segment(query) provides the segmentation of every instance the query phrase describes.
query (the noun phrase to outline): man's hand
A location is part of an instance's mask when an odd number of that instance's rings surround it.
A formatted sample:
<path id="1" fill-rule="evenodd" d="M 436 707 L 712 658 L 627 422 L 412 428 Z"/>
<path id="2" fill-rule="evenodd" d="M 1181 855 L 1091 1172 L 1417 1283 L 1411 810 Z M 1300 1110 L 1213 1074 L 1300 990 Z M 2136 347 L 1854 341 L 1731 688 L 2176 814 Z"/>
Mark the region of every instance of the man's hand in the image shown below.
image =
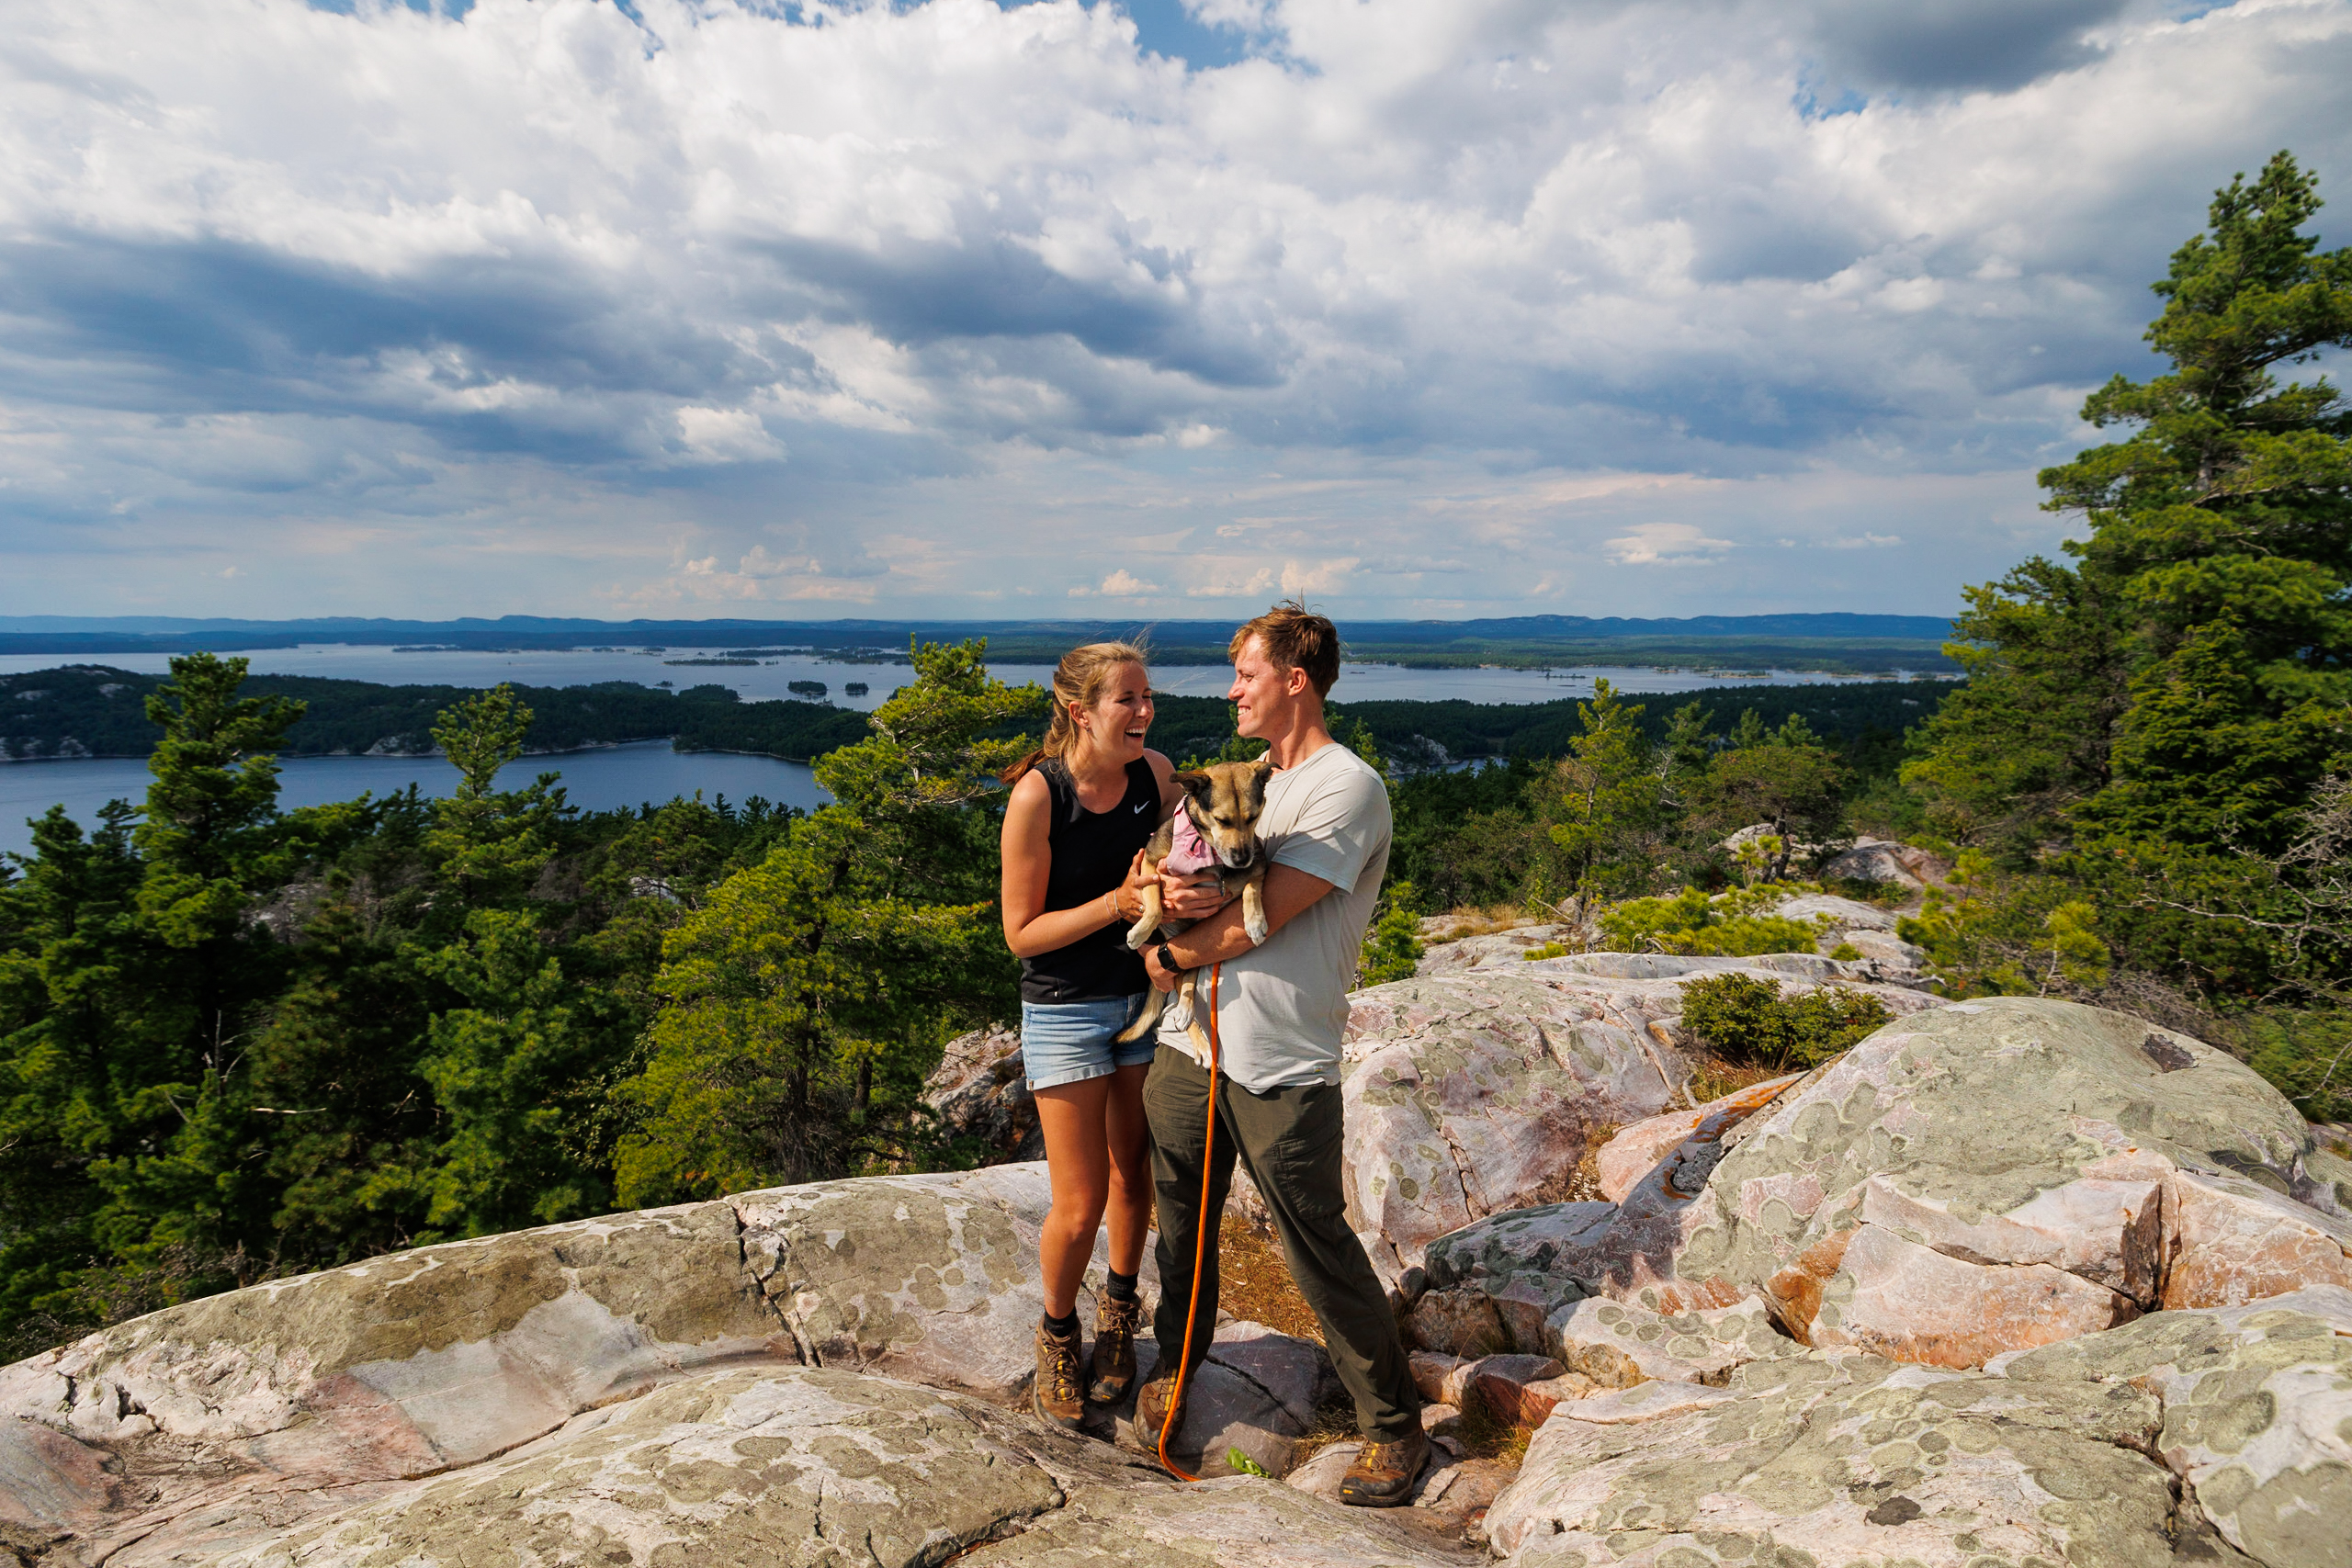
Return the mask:
<path id="1" fill-rule="evenodd" d="M 1145 959 L 1148 976 L 1155 988 L 1161 991 L 1172 991 L 1181 977 L 1179 972 L 1170 970 L 1161 964 L 1159 955 L 1159 942 L 1145 948 Z"/>
<path id="2" fill-rule="evenodd" d="M 1162 873 L 1163 913 L 1170 918 L 1197 921 L 1214 915 L 1231 900 L 1222 891 L 1222 880 L 1214 874 L 1203 874 L 1188 878 L 1176 876 Z"/>

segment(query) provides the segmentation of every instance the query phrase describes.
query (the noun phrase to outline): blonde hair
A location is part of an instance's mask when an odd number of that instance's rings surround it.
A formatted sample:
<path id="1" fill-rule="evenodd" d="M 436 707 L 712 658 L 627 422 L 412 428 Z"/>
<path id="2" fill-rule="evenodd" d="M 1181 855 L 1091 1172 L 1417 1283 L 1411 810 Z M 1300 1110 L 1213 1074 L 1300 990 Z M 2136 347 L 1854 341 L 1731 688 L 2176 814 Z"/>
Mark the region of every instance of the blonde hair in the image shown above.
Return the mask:
<path id="1" fill-rule="evenodd" d="M 1047 730 L 1040 747 L 1007 769 L 1000 777 L 1011 784 L 1045 761 L 1065 759 L 1078 745 L 1080 733 L 1070 716 L 1072 706 L 1091 708 L 1116 671 L 1127 665 L 1148 666 L 1148 652 L 1142 646 L 1122 641 L 1085 644 L 1068 652 L 1057 664 L 1052 682 L 1053 709 Z"/>

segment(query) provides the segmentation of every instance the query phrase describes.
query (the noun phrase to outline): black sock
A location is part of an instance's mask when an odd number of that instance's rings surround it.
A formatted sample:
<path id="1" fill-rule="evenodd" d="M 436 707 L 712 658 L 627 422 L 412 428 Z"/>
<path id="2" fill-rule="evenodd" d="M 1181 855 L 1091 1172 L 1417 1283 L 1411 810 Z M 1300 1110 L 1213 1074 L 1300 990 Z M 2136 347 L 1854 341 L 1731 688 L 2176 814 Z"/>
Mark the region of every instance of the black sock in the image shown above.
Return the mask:
<path id="1" fill-rule="evenodd" d="M 1106 1293 L 1112 1300 L 1125 1303 L 1138 1301 L 1137 1283 L 1137 1275 L 1133 1273 L 1125 1274 L 1111 1271 L 1107 1277 Z"/>
<path id="2" fill-rule="evenodd" d="M 1074 1307 L 1071 1312 L 1060 1318 L 1057 1318 L 1051 1314 L 1043 1314 L 1042 1322 L 1048 1334 L 1057 1338 L 1070 1338 L 1080 1332 L 1080 1321 Z"/>

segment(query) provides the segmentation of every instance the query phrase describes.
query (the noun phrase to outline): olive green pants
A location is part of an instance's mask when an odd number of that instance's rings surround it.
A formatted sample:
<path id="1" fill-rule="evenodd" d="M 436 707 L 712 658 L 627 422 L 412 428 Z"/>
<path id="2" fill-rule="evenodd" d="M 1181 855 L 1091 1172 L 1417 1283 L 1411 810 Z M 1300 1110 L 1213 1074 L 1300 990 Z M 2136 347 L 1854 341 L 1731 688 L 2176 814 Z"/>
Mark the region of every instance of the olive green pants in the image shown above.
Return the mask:
<path id="1" fill-rule="evenodd" d="M 1156 1254 L 1160 1292 L 1153 1325 L 1162 1368 L 1173 1368 L 1183 1348 L 1198 1228 L 1208 1226 L 1191 1363 L 1198 1365 L 1213 1338 L 1218 1300 L 1217 1235 L 1238 1155 L 1265 1201 L 1294 1280 L 1322 1325 L 1325 1346 L 1355 1406 L 1360 1431 L 1374 1441 L 1397 1441 L 1419 1430 L 1420 1402 L 1385 1292 L 1345 1217 L 1342 1181 L 1342 1100 L 1339 1086 L 1316 1084 L 1254 1092 L 1226 1079 L 1217 1085 L 1216 1136 L 1205 1124 L 1210 1075 L 1188 1055 L 1162 1044 L 1145 1082 L 1144 1102 L 1151 1131 L 1159 1240 Z M 1204 1162 L 1209 1177 L 1206 1215 L 1200 1213 Z"/>

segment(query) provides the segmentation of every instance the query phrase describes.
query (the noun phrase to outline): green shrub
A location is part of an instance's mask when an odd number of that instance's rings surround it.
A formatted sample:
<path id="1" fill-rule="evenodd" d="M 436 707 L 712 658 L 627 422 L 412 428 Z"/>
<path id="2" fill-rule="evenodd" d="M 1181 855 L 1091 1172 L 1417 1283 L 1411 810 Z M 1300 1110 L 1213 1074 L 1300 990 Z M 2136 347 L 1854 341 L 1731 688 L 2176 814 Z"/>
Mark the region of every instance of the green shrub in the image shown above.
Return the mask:
<path id="1" fill-rule="evenodd" d="M 1721 1056 L 1736 1063 L 1783 1067 L 1810 1066 L 1826 1061 L 1891 1021 L 1891 1015 L 1878 998 L 1843 987 L 1820 988 L 1793 998 L 1783 998 L 1780 981 L 1734 973 L 1694 979 L 1682 987 L 1682 1023 Z"/>
<path id="2" fill-rule="evenodd" d="M 1692 955 L 1747 956 L 1775 953 L 1815 953 L 1824 923 L 1748 911 L 1790 891 L 1783 886 L 1768 886 L 1715 899 L 1691 886 L 1672 897 L 1633 899 L 1611 908 L 1600 921 L 1604 937 L 1616 951 L 1656 951 Z"/>
<path id="3" fill-rule="evenodd" d="M 1392 884 L 1383 896 L 1382 906 L 1364 940 L 1360 959 L 1358 985 L 1368 987 L 1413 977 L 1425 950 L 1419 939 L 1418 898 L 1415 887 L 1409 881 Z"/>
<path id="4" fill-rule="evenodd" d="M 2352 1016 L 2338 1009 L 2296 1010 L 2276 1008 L 2257 1010 L 2230 1022 L 2227 1040 L 2256 1071 L 2285 1094 L 2308 1122 L 2352 1122 Z"/>

